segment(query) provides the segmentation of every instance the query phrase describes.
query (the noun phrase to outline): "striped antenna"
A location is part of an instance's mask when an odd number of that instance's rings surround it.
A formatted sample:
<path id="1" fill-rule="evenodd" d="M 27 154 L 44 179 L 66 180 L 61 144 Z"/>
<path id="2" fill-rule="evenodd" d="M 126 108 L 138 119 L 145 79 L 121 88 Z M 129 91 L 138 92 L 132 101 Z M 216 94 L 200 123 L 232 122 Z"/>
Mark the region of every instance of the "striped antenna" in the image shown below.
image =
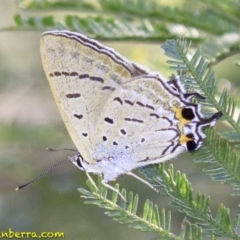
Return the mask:
<path id="1" fill-rule="evenodd" d="M 15 190 L 18 191 L 18 190 L 23 188 L 33 183 L 39 179 L 39 178 L 43 177 L 43 176 L 51 171 L 60 165 L 69 160 L 69 158 L 68 158 L 66 159 L 65 159 L 62 161 L 51 167 L 44 172 L 42 173 L 31 181 L 16 188 Z"/>

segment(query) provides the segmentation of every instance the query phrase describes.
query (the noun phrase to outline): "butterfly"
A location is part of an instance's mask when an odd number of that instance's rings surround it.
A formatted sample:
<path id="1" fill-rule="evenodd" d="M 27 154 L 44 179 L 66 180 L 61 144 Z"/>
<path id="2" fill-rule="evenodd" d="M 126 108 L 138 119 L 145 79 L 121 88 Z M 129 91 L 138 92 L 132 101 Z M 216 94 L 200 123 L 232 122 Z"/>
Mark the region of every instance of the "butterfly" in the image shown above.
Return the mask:
<path id="1" fill-rule="evenodd" d="M 193 96 L 203 98 L 199 93 L 187 93 L 180 81 L 179 76 L 172 80 L 168 81 L 159 73 L 154 73 L 139 65 L 129 61 L 113 50 L 81 34 L 67 31 L 51 31 L 43 33 L 40 42 L 40 49 L 43 66 L 58 108 L 69 133 L 78 150 L 77 154 L 70 159 L 74 165 L 85 172 L 91 181 L 90 173 L 103 175 L 102 184 L 121 195 L 119 191 L 107 183 L 114 180 L 120 175 L 127 174 L 136 178 L 153 188 L 151 184 L 134 174 L 132 170 L 152 164 L 159 163 L 174 158 L 182 152 L 186 150 L 190 152 L 199 149 L 205 136 L 201 129 L 206 126 L 213 126 L 223 113 L 219 112 L 207 119 L 202 115 L 200 104 L 193 104 L 190 100 Z"/>

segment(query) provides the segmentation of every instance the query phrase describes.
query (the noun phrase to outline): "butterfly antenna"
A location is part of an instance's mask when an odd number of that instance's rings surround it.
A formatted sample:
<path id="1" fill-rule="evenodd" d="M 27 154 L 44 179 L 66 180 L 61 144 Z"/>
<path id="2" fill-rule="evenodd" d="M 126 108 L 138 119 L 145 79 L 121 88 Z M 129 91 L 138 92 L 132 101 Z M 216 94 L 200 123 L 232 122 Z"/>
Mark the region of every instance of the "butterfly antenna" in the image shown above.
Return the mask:
<path id="1" fill-rule="evenodd" d="M 56 149 L 50 148 L 46 148 L 47 151 L 51 151 L 55 152 L 60 151 L 72 151 L 77 152 L 77 150 L 73 149 L 63 148 L 65 149 Z"/>
<path id="2" fill-rule="evenodd" d="M 51 167 L 44 172 L 42 173 L 31 181 L 16 188 L 15 190 L 18 191 L 18 190 L 23 188 L 33 183 L 39 179 L 39 178 L 43 177 L 43 176 L 51 171 L 60 165 L 69 160 L 69 158 L 68 158 L 66 159 L 65 159 L 62 161 Z"/>

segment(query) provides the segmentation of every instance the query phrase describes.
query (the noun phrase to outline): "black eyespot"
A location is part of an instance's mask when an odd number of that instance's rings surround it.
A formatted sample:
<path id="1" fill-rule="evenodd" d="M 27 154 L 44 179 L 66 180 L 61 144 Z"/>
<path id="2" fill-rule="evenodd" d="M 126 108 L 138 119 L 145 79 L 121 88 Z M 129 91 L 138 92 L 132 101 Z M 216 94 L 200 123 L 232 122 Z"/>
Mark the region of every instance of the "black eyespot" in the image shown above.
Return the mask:
<path id="1" fill-rule="evenodd" d="M 183 108 L 182 111 L 182 117 L 187 120 L 192 120 L 194 118 L 194 114 L 192 109 L 190 108 Z"/>
<path id="2" fill-rule="evenodd" d="M 187 149 L 190 153 L 191 152 L 195 150 L 197 148 L 197 144 L 192 140 L 191 140 L 186 143 Z"/>

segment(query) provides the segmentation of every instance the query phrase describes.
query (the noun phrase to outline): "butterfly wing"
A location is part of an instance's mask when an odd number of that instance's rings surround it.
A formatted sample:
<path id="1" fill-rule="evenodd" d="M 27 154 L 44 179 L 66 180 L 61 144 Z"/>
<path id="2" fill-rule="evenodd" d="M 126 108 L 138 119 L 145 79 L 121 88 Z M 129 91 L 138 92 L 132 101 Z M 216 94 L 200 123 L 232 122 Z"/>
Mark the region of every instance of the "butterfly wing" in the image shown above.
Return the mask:
<path id="1" fill-rule="evenodd" d="M 40 49 L 43 66 L 53 94 L 62 117 L 70 135 L 77 148 L 81 153 L 85 160 L 93 163 L 92 154 L 93 139 L 89 136 L 95 137 L 95 126 L 102 110 L 107 100 L 114 90 L 122 84 L 135 76 L 146 74 L 146 70 L 130 62 L 122 57 L 113 50 L 102 45 L 96 41 L 89 39 L 83 35 L 66 31 L 52 31 L 43 34 L 40 41 Z"/>
<path id="2" fill-rule="evenodd" d="M 94 148 L 95 158 L 101 160 L 114 158 L 117 165 L 129 165 L 128 169 L 130 170 L 137 167 L 168 160 L 182 152 L 186 147 L 189 151 L 196 149 L 201 145 L 204 135 L 201 130 L 202 126 L 206 122 L 201 114 L 199 105 L 192 104 L 184 95 L 185 93 L 179 80 L 170 83 L 158 76 L 146 75 L 145 76 L 137 77 L 128 82 L 124 83 L 115 90 L 108 100 L 101 114 L 96 127 L 97 136 L 95 138 Z"/>

